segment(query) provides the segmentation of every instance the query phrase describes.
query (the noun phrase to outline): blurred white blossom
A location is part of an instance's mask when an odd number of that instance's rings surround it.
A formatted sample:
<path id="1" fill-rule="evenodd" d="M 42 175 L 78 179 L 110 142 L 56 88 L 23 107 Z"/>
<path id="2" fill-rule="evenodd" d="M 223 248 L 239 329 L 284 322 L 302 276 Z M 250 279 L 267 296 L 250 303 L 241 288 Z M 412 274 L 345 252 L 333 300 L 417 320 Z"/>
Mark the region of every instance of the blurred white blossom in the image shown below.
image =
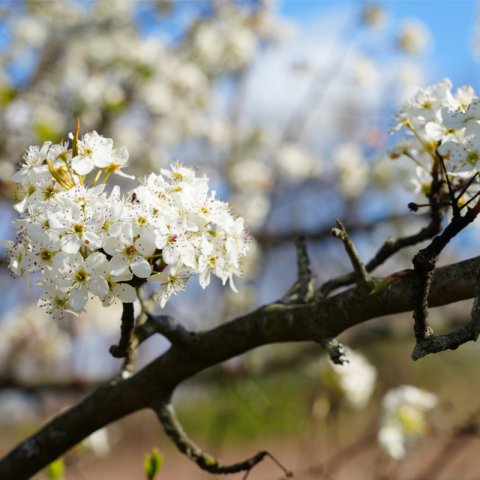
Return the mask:
<path id="1" fill-rule="evenodd" d="M 428 46 L 431 40 L 430 32 L 428 30 L 425 24 L 416 18 L 412 18 L 404 21 L 400 27 L 397 36 L 397 46 L 402 50 L 409 54 L 418 54 L 423 53 Z"/>
<path id="2" fill-rule="evenodd" d="M 367 183 L 369 176 L 369 166 L 365 158 L 359 145 L 355 143 L 343 143 L 333 152 L 333 160 L 336 170 L 339 186 L 342 193 L 348 198 L 354 198 L 361 194 Z"/>
<path id="3" fill-rule="evenodd" d="M 368 26 L 377 29 L 384 27 L 386 25 L 388 16 L 386 11 L 384 7 L 379 4 L 375 3 L 366 3 L 361 12 L 361 18 L 364 23 Z"/>
<path id="4" fill-rule="evenodd" d="M 398 460 L 404 457 L 408 449 L 415 445 L 419 439 L 427 434 L 429 429 L 425 414 L 436 406 L 438 402 L 437 397 L 433 394 L 409 385 L 402 385 L 387 392 L 382 401 L 382 413 L 378 435 L 378 440 L 382 448 L 393 458 Z"/>
<path id="5" fill-rule="evenodd" d="M 38 405 L 25 394 L 17 390 L 9 389 L 0 390 L 0 423 L 8 425 L 13 425 L 32 422 L 38 419 Z"/>
<path id="6" fill-rule="evenodd" d="M 293 181 L 302 181 L 312 176 L 321 174 L 323 166 L 320 160 L 316 160 L 297 144 L 295 143 L 285 143 L 279 150 L 276 157 L 276 160 L 281 173 L 287 178 Z"/>
<path id="7" fill-rule="evenodd" d="M 368 360 L 364 355 L 344 346 L 347 362 L 342 365 L 335 364 L 328 358 L 322 359 L 320 376 L 326 387 L 336 394 L 340 394 L 350 406 L 356 409 L 361 409 L 365 408 L 370 399 L 374 389 L 377 376 L 377 370 Z"/>

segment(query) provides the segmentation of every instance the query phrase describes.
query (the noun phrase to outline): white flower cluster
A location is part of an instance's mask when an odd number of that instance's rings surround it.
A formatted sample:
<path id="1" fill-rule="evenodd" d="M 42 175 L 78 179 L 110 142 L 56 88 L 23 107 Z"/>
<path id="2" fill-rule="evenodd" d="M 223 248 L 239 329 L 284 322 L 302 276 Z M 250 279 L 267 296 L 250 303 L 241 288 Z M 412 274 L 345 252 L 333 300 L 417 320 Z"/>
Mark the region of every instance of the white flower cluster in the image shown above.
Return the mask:
<path id="1" fill-rule="evenodd" d="M 428 194 L 431 179 L 432 165 L 438 162 L 438 154 L 442 157 L 452 185 L 459 188 L 476 174 L 480 158 L 480 98 L 476 96 L 471 86 L 464 86 L 452 93 L 452 85 L 449 79 L 445 79 L 433 85 L 418 90 L 399 113 L 397 129 L 406 128 L 411 135 L 409 139 L 402 139 L 391 152 L 391 158 L 406 156 L 413 160 L 417 166 L 417 179 L 413 182 L 415 190 L 419 193 Z M 478 181 L 463 195 L 462 200 L 466 202 L 477 187 Z"/>
<path id="2" fill-rule="evenodd" d="M 215 193 L 208 190 L 208 177 L 196 177 L 194 170 L 177 164 L 157 175 L 152 173 L 130 192 L 122 195 L 119 185 L 107 192 L 106 181 L 113 174 L 125 175 L 121 170 L 127 164 L 128 154 L 126 148 L 114 149 L 112 141 L 92 131 L 79 139 L 74 134 L 72 145 L 44 143 L 41 147 L 30 147 L 24 157 L 24 163 L 13 178 L 23 186 L 25 198 L 16 206 L 22 217 L 13 222 L 17 232 L 16 242 L 5 242 L 9 250 L 11 272 L 22 277 L 37 272 L 42 276 L 38 283 L 45 290 L 40 302 L 55 316 L 60 318 L 65 310 L 78 314 L 83 311 L 89 296 L 98 296 L 106 307 L 117 299 L 125 303 L 135 302 L 137 296 L 135 288 L 146 281 L 159 281 L 158 299 L 162 308 L 173 293 L 181 292 L 192 275 L 198 274 L 200 285 L 204 288 L 209 284 L 211 273 L 234 287 L 232 277 L 240 273 L 239 259 L 246 254 L 248 246 L 243 219 L 232 216 L 226 203 L 215 199 Z"/>
<path id="3" fill-rule="evenodd" d="M 333 393 L 340 394 L 348 403 L 352 407 L 356 409 L 361 409 L 365 408 L 369 401 L 374 389 L 377 376 L 377 372 L 375 368 L 364 355 L 345 347 L 348 363 L 341 365 L 333 364 L 330 360 L 324 359 L 322 363 L 320 376 L 325 384 Z"/>
<path id="4" fill-rule="evenodd" d="M 397 460 L 405 456 L 407 449 L 415 444 L 417 440 L 426 434 L 428 430 L 428 425 L 425 417 L 425 413 L 434 408 L 437 404 L 437 397 L 431 393 L 409 385 L 403 385 L 393 389 L 389 390 L 384 397 L 382 404 L 382 411 L 381 424 L 378 435 L 378 440 L 382 448 L 393 458 Z"/>

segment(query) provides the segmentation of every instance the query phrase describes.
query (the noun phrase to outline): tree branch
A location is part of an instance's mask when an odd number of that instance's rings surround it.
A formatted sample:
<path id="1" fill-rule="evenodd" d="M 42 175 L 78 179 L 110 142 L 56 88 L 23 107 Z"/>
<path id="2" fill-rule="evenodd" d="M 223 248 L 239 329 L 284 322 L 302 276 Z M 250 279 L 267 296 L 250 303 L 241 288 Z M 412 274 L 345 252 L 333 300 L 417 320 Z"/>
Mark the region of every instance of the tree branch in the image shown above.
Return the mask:
<path id="1" fill-rule="evenodd" d="M 370 295 L 371 285 L 360 285 L 314 303 L 298 304 L 270 304 L 208 331 L 199 332 L 193 345 L 174 345 L 165 353 L 127 380 L 120 380 L 98 389 L 75 406 L 55 418 L 42 429 L 10 452 L 0 463 L 0 479 L 5 480 L 18 480 L 27 479 L 86 437 L 105 425 L 137 410 L 148 408 L 154 409 L 162 402 L 168 401 L 177 385 L 203 370 L 262 345 L 281 342 L 313 341 L 318 342 L 337 336 L 346 329 L 373 318 L 411 310 L 411 279 L 403 278 L 376 294 Z M 430 306 L 438 306 L 474 297 L 480 266 L 480 256 L 472 259 L 437 269 L 433 274 L 429 300 Z"/>
<path id="2" fill-rule="evenodd" d="M 244 471 L 248 473 L 259 463 L 266 457 L 271 457 L 280 468 L 290 477 L 294 476 L 288 471 L 267 451 L 261 451 L 246 460 L 229 465 L 224 465 L 217 459 L 211 455 L 206 453 L 188 437 L 176 415 L 174 408 L 169 402 L 162 402 L 155 410 L 160 421 L 166 433 L 180 451 L 186 455 L 198 465 L 202 469 L 215 474 L 227 474 L 236 473 Z"/>
<path id="3" fill-rule="evenodd" d="M 128 377 L 133 373 L 135 366 L 135 350 L 132 344 L 133 337 L 132 336 L 135 324 L 134 307 L 133 303 L 123 303 L 123 308 L 121 320 L 121 336 L 118 345 L 112 345 L 109 350 L 112 356 L 116 358 L 124 358 L 123 365 L 121 371 L 121 376 L 124 378 Z"/>
<path id="4" fill-rule="evenodd" d="M 360 259 L 358 253 L 343 224 L 340 220 L 337 220 L 337 228 L 333 228 L 331 232 L 333 236 L 340 239 L 344 244 L 345 249 L 349 257 L 356 276 L 359 281 L 363 281 L 365 282 L 369 280 L 367 271 L 364 265 Z"/>
<path id="5" fill-rule="evenodd" d="M 136 327 L 133 333 L 134 343 L 135 348 L 138 344 L 142 343 L 151 336 L 155 334 L 161 334 L 170 341 L 173 345 L 190 345 L 195 341 L 196 335 L 194 332 L 190 331 L 174 318 L 168 315 L 155 316 L 147 312 L 145 312 L 148 318 L 146 322 Z"/>
<path id="6" fill-rule="evenodd" d="M 418 359 L 429 353 L 438 352 L 444 350 L 457 348 L 460 344 L 470 340 L 476 340 L 475 323 L 470 324 L 446 336 L 440 337 L 434 337 L 428 322 L 429 308 L 428 296 L 431 284 L 431 278 L 440 254 L 447 244 L 461 231 L 474 221 L 480 211 L 480 201 L 473 208 L 469 208 L 462 217 L 459 213 L 454 215 L 451 221 L 442 233 L 434 238 L 430 244 L 415 255 L 413 259 L 415 278 L 413 283 L 412 302 L 413 307 L 414 329 L 417 344 L 411 358 Z"/>
<path id="7" fill-rule="evenodd" d="M 436 205 L 431 208 L 430 220 L 429 224 L 414 234 L 409 236 L 399 238 L 394 240 L 390 239 L 386 240 L 382 246 L 373 257 L 365 266 L 366 271 L 370 273 L 385 262 L 389 258 L 404 248 L 415 245 L 423 241 L 431 238 L 438 234 L 441 230 L 442 219 L 443 217 L 440 208 Z M 351 273 L 335 278 L 324 283 L 320 289 L 320 293 L 325 297 L 334 290 L 340 287 L 350 285 L 356 281 L 356 271 Z"/>

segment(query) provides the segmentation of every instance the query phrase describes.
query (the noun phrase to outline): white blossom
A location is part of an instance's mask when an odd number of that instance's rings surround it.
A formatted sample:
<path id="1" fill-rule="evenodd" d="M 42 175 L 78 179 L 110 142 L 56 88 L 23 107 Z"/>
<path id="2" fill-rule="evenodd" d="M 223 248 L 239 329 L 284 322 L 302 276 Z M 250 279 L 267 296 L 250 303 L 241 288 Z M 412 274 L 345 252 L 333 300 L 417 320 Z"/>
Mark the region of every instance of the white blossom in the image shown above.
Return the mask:
<path id="1" fill-rule="evenodd" d="M 18 240 L 5 243 L 9 257 L 9 267 L 14 274 L 27 276 L 35 272 L 41 276 L 37 284 L 45 291 L 39 302 L 56 318 L 62 318 L 64 312 L 82 313 L 89 298 L 98 297 L 106 307 L 117 300 L 130 304 L 137 300 L 136 287 L 147 281 L 159 282 L 157 297 L 162 308 L 171 296 L 184 290 L 190 277 L 197 276 L 203 289 L 210 283 L 211 275 L 217 276 L 224 284 L 228 281 L 234 291 L 233 276 L 241 274 L 240 261 L 247 253 L 248 242 L 243 219 L 232 216 L 227 204 L 215 198 L 215 192 L 209 192 L 207 176 L 198 177 L 194 170 L 179 163 L 143 178 L 137 187 L 123 195 L 117 184 L 108 194 L 104 184 L 112 173 L 119 173 L 126 166 L 129 156 L 125 147 L 114 149 L 112 140 L 93 132 L 78 139 L 71 135 L 72 145 L 46 143 L 41 147 L 30 147 L 16 179 L 25 191 L 25 198 L 17 207 L 21 217 L 13 221 Z M 102 184 L 96 184 L 103 175 Z"/>
<path id="2" fill-rule="evenodd" d="M 404 21 L 399 30 L 397 38 L 397 46 L 408 54 L 419 54 L 424 52 L 430 42 L 430 34 L 425 24 L 417 19 L 412 18 Z"/>
<path id="3" fill-rule="evenodd" d="M 425 414 L 436 406 L 438 401 L 436 395 L 409 385 L 402 385 L 387 392 L 382 401 L 382 410 L 381 423 L 378 435 L 378 440 L 382 448 L 393 458 L 398 460 L 404 457 L 410 447 L 414 446 L 417 441 L 428 432 L 428 425 Z"/>
<path id="4" fill-rule="evenodd" d="M 377 376 L 377 372 L 374 366 L 369 362 L 365 356 L 348 348 L 344 347 L 346 350 L 345 354 L 348 361 L 342 365 L 338 365 L 331 362 L 330 359 L 322 361 L 321 370 L 321 377 L 326 382 L 326 386 L 336 392 L 339 392 L 352 407 L 358 409 L 363 409 L 367 404 L 373 392 Z"/>
<path id="5" fill-rule="evenodd" d="M 400 140 L 390 153 L 392 158 L 402 157 L 410 159 L 416 166 L 416 176 L 409 182 L 414 191 L 429 196 L 432 179 L 431 173 L 435 164 L 441 159 L 447 172 L 451 184 L 454 190 L 461 190 L 467 181 L 476 175 L 480 158 L 480 100 L 470 86 L 463 86 L 452 92 L 452 85 L 449 79 L 444 79 L 434 85 L 418 89 L 414 95 L 407 101 L 397 117 L 398 121 L 397 129 L 405 128 L 410 138 L 407 145 L 404 139 Z M 472 197 L 479 187 L 479 180 L 474 180 L 462 197 L 462 201 Z"/>

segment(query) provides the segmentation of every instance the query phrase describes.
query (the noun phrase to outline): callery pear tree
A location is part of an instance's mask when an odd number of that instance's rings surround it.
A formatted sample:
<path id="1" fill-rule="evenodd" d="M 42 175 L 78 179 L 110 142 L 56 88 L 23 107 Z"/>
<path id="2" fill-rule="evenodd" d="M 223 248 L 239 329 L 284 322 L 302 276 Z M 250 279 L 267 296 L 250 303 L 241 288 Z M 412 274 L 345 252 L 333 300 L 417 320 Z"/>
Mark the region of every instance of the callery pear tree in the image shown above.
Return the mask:
<path id="1" fill-rule="evenodd" d="M 327 426 L 344 407 L 359 411 L 370 405 L 379 372 L 351 341 L 367 322 L 406 312 L 410 314 L 411 359 L 406 354 L 403 362 L 418 361 L 477 340 L 480 330 L 480 257 L 461 259 L 452 244 L 473 235 L 480 208 L 480 99 L 471 86 L 454 87 L 447 77 L 426 88 L 420 64 L 433 39 L 421 21 L 406 18 L 391 36 L 384 7 L 373 2 L 358 3 L 341 26 L 327 17 L 325 39 L 295 29 L 270 0 L 174 2 L 169 0 L 131 1 L 24 0 L 0 4 L 0 65 L 0 207 L 5 214 L 0 281 L 6 292 L 0 320 L 0 423 L 5 416 L 1 390 L 13 388 L 35 395 L 43 391 L 75 391 L 76 401 L 8 451 L 0 461 L 0 480 L 26 480 L 46 468 L 54 472 L 70 449 L 135 411 L 151 410 L 174 447 L 209 474 L 254 476 L 257 464 L 270 462 L 285 479 L 297 474 L 266 439 L 260 449 L 227 464 L 195 442 L 177 416 L 173 393 L 211 367 L 240 364 L 242 375 L 252 375 L 247 360 L 254 350 L 278 352 L 295 342 L 303 346 L 292 358 L 264 362 L 266 374 L 306 358 L 315 358 L 315 375 L 322 385 L 321 421 Z M 376 442 L 397 467 L 412 446 L 432 431 L 427 414 L 442 403 L 441 396 L 414 386 L 389 382 L 375 426 L 311 473 L 330 477 L 341 465 Z M 68 367 L 83 328 L 89 328 L 113 367 L 94 377 Z M 455 440 L 480 430 L 473 420 L 455 428 L 450 442 L 417 476 L 433 479 L 446 463 L 444 451 L 456 449 Z M 438 329 L 433 308 L 473 299 L 469 319 Z M 155 478 L 164 461 L 156 446 L 144 459 L 147 478 Z M 333 26 L 338 30 L 329 55 L 324 46 Z M 315 46 L 314 55 L 297 54 L 305 44 Z M 35 300 L 30 308 L 12 309 L 23 300 Z M 112 331 L 116 342 L 105 340 Z"/>
<path id="2" fill-rule="evenodd" d="M 412 311 L 412 323 L 416 344 L 411 356 L 414 360 L 477 340 L 480 329 L 478 290 L 478 257 L 438 268 L 437 261 L 448 243 L 475 220 L 480 210 L 478 163 L 480 156 L 480 100 L 469 86 L 452 93 L 450 81 L 443 81 L 418 91 L 399 112 L 397 130 L 406 131 L 401 143 L 403 160 L 415 163 L 419 191 L 426 199 L 411 201 L 410 210 L 428 209 L 430 222 L 412 236 L 385 241 L 373 259 L 364 264 L 341 220 L 330 232 L 342 242 L 352 267 L 352 273 L 316 286 L 304 238 L 297 239 L 297 277 L 288 291 L 276 301 L 213 328 L 199 331 L 186 328 L 180 319 L 152 313 L 142 292 L 146 284 L 155 283 L 154 298 L 163 308 L 173 294 L 181 294 L 191 277 L 198 277 L 201 287 L 207 288 L 212 274 L 235 289 L 233 277 L 240 274 L 240 261 L 249 248 L 243 220 L 231 214 L 227 204 L 216 199 L 208 189 L 208 179 L 180 163 L 144 177 L 134 189 L 124 194 L 116 184 L 109 192 L 105 187 L 117 177 L 125 176 L 128 153 L 125 148 L 113 148 L 113 141 L 94 132 L 79 135 L 80 124 L 67 142 L 29 147 L 15 179 L 26 194 L 17 207 L 20 218 L 14 221 L 16 241 L 6 241 L 10 270 L 19 277 L 37 272 L 43 294 L 39 302 L 58 321 L 66 310 L 80 315 L 89 296 L 98 296 L 106 308 L 116 299 L 123 304 L 119 344 L 110 347 L 111 355 L 125 359 L 118 377 L 99 388 L 12 450 L 0 463 L 1 478 L 9 479 L 29 478 L 86 437 L 111 422 L 140 409 L 153 409 L 168 436 L 182 452 L 210 473 L 249 472 L 266 457 L 271 457 L 288 477 L 293 474 L 266 450 L 228 466 L 206 453 L 191 440 L 177 419 L 171 398 L 176 387 L 196 373 L 262 345 L 294 341 L 315 342 L 323 346 L 334 364 L 343 365 L 349 356 L 337 339 L 340 333 L 370 319 L 404 311 Z M 428 321 L 430 307 L 458 301 L 475 297 L 470 320 L 455 331 L 435 335 Z M 372 275 L 377 266 L 409 244 L 414 245 L 428 241 L 412 258 L 413 268 L 395 272 L 381 279 Z M 139 371 L 135 371 L 135 353 L 151 335 L 163 335 L 172 344 L 168 350 Z M 139 299 L 142 311 L 135 317 L 133 305 Z M 426 397 L 424 411 L 434 404 L 433 398 Z"/>

